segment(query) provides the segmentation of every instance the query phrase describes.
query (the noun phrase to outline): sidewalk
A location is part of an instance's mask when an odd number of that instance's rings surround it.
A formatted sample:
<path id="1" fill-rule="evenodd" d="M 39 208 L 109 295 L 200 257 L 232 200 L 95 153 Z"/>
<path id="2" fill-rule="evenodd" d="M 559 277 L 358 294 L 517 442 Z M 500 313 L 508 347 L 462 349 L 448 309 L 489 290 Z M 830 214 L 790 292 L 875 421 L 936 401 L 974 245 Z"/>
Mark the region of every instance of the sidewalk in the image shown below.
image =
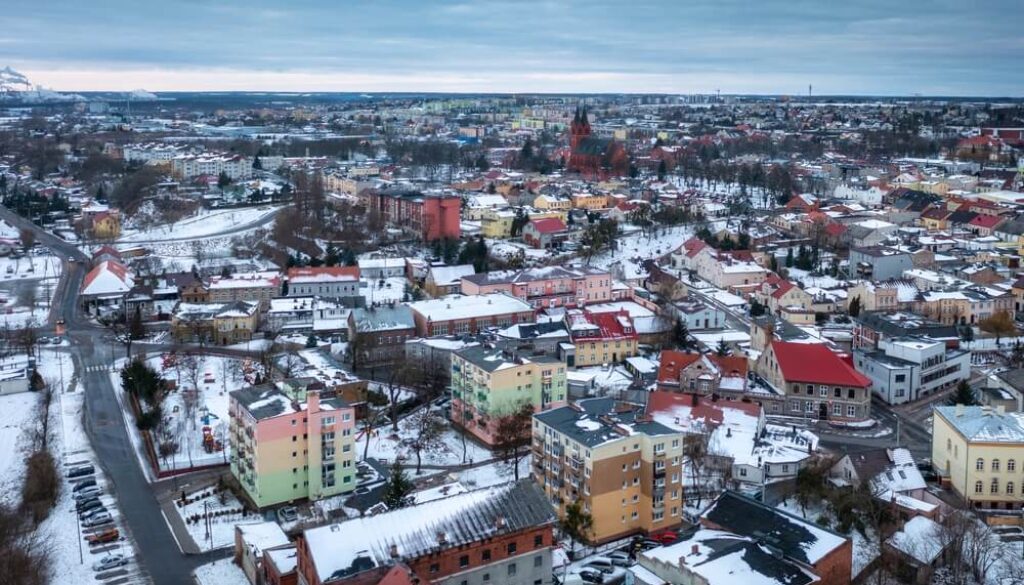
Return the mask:
<path id="1" fill-rule="evenodd" d="M 170 529 L 179 549 L 183 554 L 190 555 L 204 554 L 204 552 L 193 539 L 178 511 L 175 502 L 180 495 L 182 491 L 191 492 L 198 491 L 215 484 L 221 473 L 217 473 L 211 478 L 207 472 L 199 472 L 197 477 L 187 476 L 180 478 L 173 478 L 154 483 L 154 494 L 160 507 L 162 516 Z"/>

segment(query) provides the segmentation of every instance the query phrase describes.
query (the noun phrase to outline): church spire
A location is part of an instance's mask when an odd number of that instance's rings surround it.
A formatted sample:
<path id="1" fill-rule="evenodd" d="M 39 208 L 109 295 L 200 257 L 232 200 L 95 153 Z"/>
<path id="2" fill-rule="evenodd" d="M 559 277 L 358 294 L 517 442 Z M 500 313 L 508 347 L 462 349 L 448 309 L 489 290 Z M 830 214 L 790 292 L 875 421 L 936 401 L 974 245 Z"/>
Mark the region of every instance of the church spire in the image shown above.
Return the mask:
<path id="1" fill-rule="evenodd" d="M 582 107 L 582 111 L 580 119 L 581 123 L 585 125 L 589 125 L 587 113 L 587 106 L 585 105 Z"/>
<path id="2" fill-rule="evenodd" d="M 574 125 L 579 123 L 580 121 L 580 109 L 578 104 L 575 109 L 574 117 L 573 122 Z"/>

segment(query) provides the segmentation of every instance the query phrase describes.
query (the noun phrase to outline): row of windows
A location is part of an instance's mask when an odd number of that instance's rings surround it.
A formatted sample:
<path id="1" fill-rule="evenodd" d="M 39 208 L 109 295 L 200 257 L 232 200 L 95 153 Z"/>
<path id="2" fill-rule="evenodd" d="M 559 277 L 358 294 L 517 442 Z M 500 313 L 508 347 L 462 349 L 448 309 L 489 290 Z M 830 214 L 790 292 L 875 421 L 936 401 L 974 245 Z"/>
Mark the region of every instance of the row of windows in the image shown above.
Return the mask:
<path id="1" fill-rule="evenodd" d="M 1001 463 L 999 458 L 993 458 L 990 463 L 990 472 L 999 472 L 1001 469 Z M 1008 459 L 1006 463 L 1006 472 L 1015 472 L 1016 468 L 1016 463 L 1014 459 Z M 977 458 L 976 463 L 976 471 L 985 471 L 985 460 L 982 458 Z M 948 438 L 947 441 L 947 451 L 949 449 L 951 442 Z"/>
<path id="2" fill-rule="evenodd" d="M 990 485 L 990 494 L 999 494 L 999 480 L 996 478 L 992 478 Z M 1014 495 L 1015 491 L 1015 485 L 1012 481 L 1005 484 L 1005 495 Z M 975 494 L 983 494 L 983 482 L 979 480 L 975 484 Z"/>
<path id="3" fill-rule="evenodd" d="M 491 562 L 492 558 L 492 549 L 484 549 L 480 555 L 480 560 L 481 564 L 487 564 Z M 471 566 L 470 554 L 460 556 L 459 561 L 459 569 L 465 569 Z M 511 542 L 506 545 L 506 552 L 508 556 L 514 556 L 517 552 L 517 543 Z M 543 555 L 536 555 L 533 559 L 533 567 L 538 568 L 543 566 Z M 542 534 L 534 536 L 534 548 L 540 548 L 544 546 Z M 517 570 L 516 562 L 512 562 L 506 568 L 508 576 L 512 576 L 516 574 Z M 431 574 L 436 574 L 440 572 L 440 563 L 432 563 L 429 568 Z M 490 581 L 490 575 L 488 572 L 483 575 L 483 581 Z"/>

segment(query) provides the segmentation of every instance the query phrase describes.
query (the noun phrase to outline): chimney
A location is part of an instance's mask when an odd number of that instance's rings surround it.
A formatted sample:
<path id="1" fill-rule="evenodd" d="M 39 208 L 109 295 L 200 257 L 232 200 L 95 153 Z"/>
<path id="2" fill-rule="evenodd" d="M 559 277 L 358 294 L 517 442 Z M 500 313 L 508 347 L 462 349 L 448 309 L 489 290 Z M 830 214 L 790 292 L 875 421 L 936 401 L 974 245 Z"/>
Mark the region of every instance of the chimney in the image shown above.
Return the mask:
<path id="1" fill-rule="evenodd" d="M 439 530 L 437 533 L 437 541 L 439 545 L 443 545 L 447 544 L 447 535 L 445 531 Z"/>
<path id="2" fill-rule="evenodd" d="M 686 561 L 685 555 L 679 557 L 679 564 L 680 566 L 684 566 L 687 564 Z"/>
<path id="3" fill-rule="evenodd" d="M 960 418 L 963 414 L 964 409 L 964 405 L 962 404 L 958 404 L 956 405 L 955 416 Z"/>
<path id="4" fill-rule="evenodd" d="M 390 557 L 393 558 L 398 558 L 399 556 L 399 551 L 398 546 L 395 542 L 390 545 Z"/>
<path id="5" fill-rule="evenodd" d="M 502 530 L 507 526 L 507 522 L 505 516 L 498 516 L 495 520 L 495 526 L 497 530 Z"/>
<path id="6" fill-rule="evenodd" d="M 694 555 L 698 555 L 699 553 L 699 545 L 695 543 L 695 544 L 692 545 L 691 550 L 691 554 Z"/>

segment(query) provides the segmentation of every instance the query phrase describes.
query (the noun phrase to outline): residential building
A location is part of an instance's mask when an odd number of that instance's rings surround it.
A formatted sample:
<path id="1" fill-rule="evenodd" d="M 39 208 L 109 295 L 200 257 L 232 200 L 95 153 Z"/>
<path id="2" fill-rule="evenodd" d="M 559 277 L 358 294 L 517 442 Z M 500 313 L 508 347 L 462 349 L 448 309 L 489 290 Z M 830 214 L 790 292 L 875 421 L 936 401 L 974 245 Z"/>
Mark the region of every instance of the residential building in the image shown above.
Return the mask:
<path id="1" fill-rule="evenodd" d="M 524 480 L 468 492 L 421 504 L 306 530 L 297 542 L 300 583 L 310 585 L 376 584 L 384 572 L 404 568 L 413 579 L 408 581 L 391 581 L 387 583 L 453 585 L 531 585 L 550 582 L 552 571 L 553 524 L 555 519 L 543 493 L 531 480 Z M 359 579 L 368 575 L 375 580 L 366 581 Z"/>
<path id="2" fill-rule="evenodd" d="M 316 391 L 286 392 L 270 384 L 264 384 L 231 392 L 229 399 L 231 471 L 251 503 L 260 509 L 279 504 L 309 499 L 315 500 L 353 491 L 356 485 L 354 436 L 355 416 L 353 407 L 339 397 L 323 395 Z"/>
<path id="3" fill-rule="evenodd" d="M 639 338 L 630 313 L 624 309 L 613 312 L 593 312 L 586 310 L 573 309 L 566 313 L 565 322 L 570 334 L 574 347 L 573 358 L 569 360 L 568 367 L 582 367 L 620 362 L 637 355 Z"/>
<path id="4" fill-rule="evenodd" d="M 287 296 L 310 296 L 347 301 L 354 304 L 353 300 L 362 298 L 360 294 L 360 270 L 358 266 L 343 266 L 329 267 L 305 267 L 289 268 L 286 274 L 288 285 Z"/>
<path id="5" fill-rule="evenodd" d="M 262 581 L 265 576 L 264 555 L 264 550 L 290 546 L 290 541 L 277 522 L 266 521 L 240 524 L 235 526 L 235 537 L 233 562 L 241 568 L 249 582 L 254 584 Z"/>
<path id="6" fill-rule="evenodd" d="M 314 329 L 315 312 L 317 300 L 314 296 L 291 296 L 272 299 L 269 310 L 265 313 L 265 330 L 272 332 L 288 332 L 295 333 L 310 332 Z"/>
<path id="7" fill-rule="evenodd" d="M 772 340 L 755 362 L 755 372 L 786 396 L 786 414 L 832 421 L 838 423 L 860 423 L 870 419 L 871 394 L 871 380 L 858 372 L 842 357 L 823 344 L 791 342 Z"/>
<path id="8" fill-rule="evenodd" d="M 462 278 L 473 275 L 477 272 L 472 264 L 444 266 L 431 266 L 428 270 L 423 286 L 424 291 L 432 297 L 441 297 L 460 292 Z"/>
<path id="9" fill-rule="evenodd" d="M 536 354 L 544 354 L 564 359 L 565 346 L 571 346 L 571 337 L 564 321 L 547 321 L 536 323 L 514 325 L 496 332 L 497 338 L 495 342 L 501 348 L 513 351 Z"/>
<path id="10" fill-rule="evenodd" d="M 566 306 L 570 307 L 602 302 L 609 302 L 612 298 L 612 275 L 605 270 L 588 267 L 567 267 L 553 266 L 518 270 L 494 271 L 465 276 L 461 280 L 461 293 L 467 295 L 477 295 L 502 292 L 523 300 L 537 309 Z"/>
<path id="11" fill-rule="evenodd" d="M 227 276 L 219 276 L 210 277 L 206 285 L 208 303 L 225 303 L 237 301 L 254 302 L 258 304 L 260 309 L 264 311 L 269 309 L 271 300 L 281 295 L 283 280 L 280 273 L 273 271 L 264 271 L 260 272 L 238 273 Z"/>
<path id="12" fill-rule="evenodd" d="M 828 473 L 831 483 L 838 486 L 858 488 L 867 487 L 872 495 L 880 501 L 894 506 L 903 519 L 921 516 L 936 519 L 944 506 L 941 499 L 930 492 L 912 453 L 907 448 L 854 448 L 832 463 Z"/>
<path id="13" fill-rule="evenodd" d="M 529 404 L 538 412 L 564 403 L 567 399 L 566 368 L 564 363 L 550 356 L 518 356 L 512 352 L 475 345 L 455 352 L 451 355 L 451 421 L 466 430 L 488 445 L 495 444 L 498 424 L 503 417 L 513 414 L 524 405 Z"/>
<path id="14" fill-rule="evenodd" d="M 461 198 L 453 194 L 431 193 L 427 194 L 417 191 L 411 191 L 400 188 L 391 189 L 373 189 L 362 192 L 361 197 L 365 199 L 370 210 L 380 214 L 383 221 L 390 225 L 415 235 L 426 241 L 433 241 L 443 239 L 458 239 L 461 233 L 460 220 Z"/>
<path id="15" fill-rule="evenodd" d="M 252 159 L 238 155 L 201 154 L 203 155 L 179 155 L 171 159 L 171 172 L 177 179 L 190 179 L 201 176 L 218 177 L 222 174 L 233 180 L 246 180 L 252 178 L 253 171 L 252 164 Z"/>
<path id="16" fill-rule="evenodd" d="M 568 230 L 565 224 L 561 219 L 555 218 L 547 218 L 543 219 L 531 220 L 523 227 L 523 241 L 528 245 L 534 248 L 543 249 L 550 249 L 560 244 L 568 239 Z"/>
<path id="17" fill-rule="evenodd" d="M 877 348 L 883 340 L 895 337 L 922 337 L 945 343 L 950 348 L 959 347 L 960 334 L 955 326 L 942 324 L 913 313 L 905 311 L 894 312 L 868 311 L 862 310 L 858 316 L 851 318 L 854 324 L 852 348 L 871 349 Z"/>
<path id="18" fill-rule="evenodd" d="M 476 333 L 491 328 L 504 328 L 517 323 L 531 323 L 535 321 L 535 310 L 524 301 L 503 293 L 493 293 L 478 295 L 451 295 L 441 298 L 414 302 L 409 304 L 415 320 L 417 335 L 423 337 L 445 335 Z"/>
<path id="19" fill-rule="evenodd" d="M 449 336 L 447 337 L 419 338 L 408 339 L 405 343 L 405 360 L 419 365 L 424 368 L 430 368 L 432 372 L 450 384 L 451 376 L 452 355 L 459 350 L 480 345 L 479 341 L 467 340 L 462 336 Z"/>
<path id="20" fill-rule="evenodd" d="M 383 306 L 353 309 L 348 315 L 349 345 L 349 352 L 359 352 L 359 356 L 351 355 L 352 361 L 360 367 L 376 366 L 401 362 L 405 356 L 405 343 L 415 337 L 416 330 L 412 312 L 407 305 L 398 304 L 391 306 Z"/>
<path id="21" fill-rule="evenodd" d="M 227 345 L 251 341 L 258 327 L 259 317 L 259 308 L 256 302 L 235 301 L 219 303 L 215 302 L 196 304 L 180 302 L 175 305 L 171 315 L 171 336 L 178 342 L 214 343 L 220 345 Z"/>
<path id="22" fill-rule="evenodd" d="M 852 577 L 852 562 L 853 548 L 851 540 L 817 524 L 732 491 L 724 493 L 701 514 L 699 524 L 705 529 L 726 531 L 751 540 L 770 551 L 773 558 L 788 561 L 817 577 L 816 585 L 850 585 Z"/>
<path id="23" fill-rule="evenodd" d="M 902 277 L 904 271 L 915 268 L 910 253 L 893 248 L 881 246 L 862 247 L 850 249 L 849 264 L 851 272 L 862 278 L 878 280 L 885 280 Z"/>
<path id="24" fill-rule="evenodd" d="M 566 505 L 579 501 L 592 518 L 592 526 L 586 537 L 590 543 L 599 543 L 621 539 L 633 534 L 649 533 L 679 525 L 682 521 L 683 499 L 682 457 L 684 436 L 679 430 L 654 421 L 640 410 L 607 398 L 593 398 L 534 415 L 532 446 L 532 472 L 534 480 L 541 486 L 560 517 L 564 516 Z"/>
<path id="25" fill-rule="evenodd" d="M 1019 466 L 1024 465 L 1024 413 L 1009 413 L 998 407 L 956 405 L 935 407 L 933 411 L 931 461 L 944 486 L 950 487 L 972 507 L 999 510 L 1020 510 L 1024 505 Z"/>
<path id="26" fill-rule="evenodd" d="M 673 304 L 676 314 L 681 321 L 685 323 L 688 331 L 698 331 L 724 328 L 726 324 L 726 315 L 725 311 L 713 305 L 696 300 L 683 300 Z"/>
<path id="27" fill-rule="evenodd" d="M 705 354 L 674 350 L 662 350 L 661 354 L 657 380 L 657 389 L 662 392 L 691 393 L 703 395 L 718 395 L 730 399 L 751 398 L 747 395 L 748 385 L 748 361 L 745 357 L 735 356 L 721 356 L 711 353 Z"/>
<path id="28" fill-rule="evenodd" d="M 870 379 L 872 390 L 888 404 L 901 404 L 917 400 L 952 387 L 971 377 L 970 351 L 947 347 L 945 342 L 921 337 L 893 337 L 880 341 L 877 349 L 858 348 L 853 352 L 856 370 Z"/>

